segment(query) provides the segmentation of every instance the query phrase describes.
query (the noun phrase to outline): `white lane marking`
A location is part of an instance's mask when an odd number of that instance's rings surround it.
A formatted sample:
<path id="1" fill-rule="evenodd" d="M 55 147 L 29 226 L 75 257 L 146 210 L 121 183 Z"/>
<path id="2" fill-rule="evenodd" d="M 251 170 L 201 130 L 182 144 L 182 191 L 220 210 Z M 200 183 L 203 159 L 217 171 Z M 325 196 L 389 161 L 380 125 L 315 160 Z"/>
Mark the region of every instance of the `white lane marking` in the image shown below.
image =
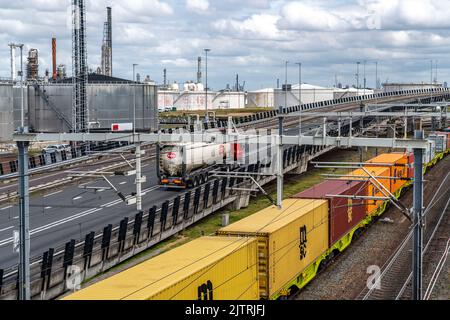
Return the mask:
<path id="1" fill-rule="evenodd" d="M 82 199 L 82 196 L 79 196 L 72 199 L 75 201 L 76 200 Z"/>
<path id="2" fill-rule="evenodd" d="M 159 189 L 159 186 L 156 186 L 149 188 L 143 191 L 142 194 L 145 195 L 148 193 Z"/>
<path id="3" fill-rule="evenodd" d="M 62 190 L 59 191 L 45 195 L 44 198 L 46 198 L 60 193 L 64 191 Z"/>
<path id="4" fill-rule="evenodd" d="M 59 226 L 66 223 L 83 217 L 94 213 L 103 210 L 103 208 L 95 208 L 77 214 L 67 218 L 57 221 L 51 223 L 37 228 L 30 231 L 30 235 L 34 235 L 55 227 Z M 12 236 L 11 238 L 5 239 L 0 241 L 0 247 L 4 246 L 8 244 L 12 243 L 13 239 Z"/>
<path id="5" fill-rule="evenodd" d="M 74 215 L 51 223 L 37 228 L 30 231 L 30 236 L 50 229 L 72 221 L 92 214 L 102 210 L 106 207 L 111 207 L 117 204 L 122 203 L 122 200 L 117 200 L 103 205 L 99 208 L 94 208 Z M 0 248 L 13 242 L 13 238 L 11 237 L 0 241 Z M 151 188 L 145 189 L 144 192 L 148 192 L 158 187 L 156 186 Z M 13 218 L 18 220 L 18 217 Z"/>
<path id="6" fill-rule="evenodd" d="M 98 189 L 97 192 L 100 193 L 105 191 L 105 189 Z"/>
<path id="7" fill-rule="evenodd" d="M 101 207 L 107 208 L 112 207 L 124 201 L 120 200 L 117 200 L 113 202 L 110 202 L 112 203 L 102 205 Z"/>
<path id="8" fill-rule="evenodd" d="M 119 183 L 119 185 L 123 185 L 128 183 L 126 182 L 123 182 Z"/>
<path id="9" fill-rule="evenodd" d="M 49 206 L 47 207 L 43 208 L 46 210 L 53 208 Z"/>
<path id="10" fill-rule="evenodd" d="M 12 226 L 7 228 L 1 229 L 0 228 L 0 232 L 6 231 L 14 228 L 14 226 Z"/>
<path id="11" fill-rule="evenodd" d="M 14 206 L 6 206 L 8 207 L 4 207 L 0 209 L 0 211 L 3 211 L 11 208 Z"/>
<path id="12" fill-rule="evenodd" d="M 14 217 L 12 218 L 16 220 L 19 219 L 19 216 Z"/>

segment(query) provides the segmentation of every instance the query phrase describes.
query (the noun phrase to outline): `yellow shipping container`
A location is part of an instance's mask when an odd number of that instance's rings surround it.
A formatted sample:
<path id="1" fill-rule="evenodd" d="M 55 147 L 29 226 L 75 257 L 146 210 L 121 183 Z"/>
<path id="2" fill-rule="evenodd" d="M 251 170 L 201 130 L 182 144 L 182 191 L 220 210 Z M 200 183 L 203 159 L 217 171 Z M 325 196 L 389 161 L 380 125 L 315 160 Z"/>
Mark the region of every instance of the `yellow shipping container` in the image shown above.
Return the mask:
<path id="1" fill-rule="evenodd" d="M 63 300 L 203 300 L 259 300 L 257 270 L 257 243 L 255 239 L 220 237 L 202 237 L 154 258 L 148 260 L 138 265 L 68 296 Z"/>
<path id="2" fill-rule="evenodd" d="M 367 173 L 362 169 L 358 169 L 354 171 L 347 175 L 347 178 L 351 177 L 355 180 L 367 180 L 367 196 L 372 197 L 386 197 L 386 194 L 380 191 L 374 184 L 374 183 Z M 374 167 L 364 166 L 364 168 L 382 184 L 387 190 L 391 191 L 390 184 L 390 179 L 383 179 L 383 177 L 390 177 L 390 167 Z M 381 200 L 377 201 L 373 200 L 366 201 L 367 205 L 367 212 L 371 215 L 377 212 L 378 209 L 382 206 L 385 201 Z M 382 188 L 377 183 L 376 185 Z"/>
<path id="3" fill-rule="evenodd" d="M 258 241 L 260 293 L 261 297 L 265 299 L 277 298 L 284 289 L 293 281 L 309 266 L 319 258 L 328 248 L 328 201 L 324 200 L 300 199 L 288 199 L 283 201 L 283 209 L 279 210 L 275 205 L 262 210 L 244 219 L 219 230 L 218 235 L 243 236 L 258 237 Z"/>

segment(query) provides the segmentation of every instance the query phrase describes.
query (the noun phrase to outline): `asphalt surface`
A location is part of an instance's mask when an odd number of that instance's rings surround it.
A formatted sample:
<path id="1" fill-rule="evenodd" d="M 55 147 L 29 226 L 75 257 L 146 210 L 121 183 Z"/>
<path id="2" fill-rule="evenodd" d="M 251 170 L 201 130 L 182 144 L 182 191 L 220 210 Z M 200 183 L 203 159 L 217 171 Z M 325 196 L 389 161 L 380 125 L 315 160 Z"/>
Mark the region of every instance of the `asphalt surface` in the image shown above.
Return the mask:
<path id="1" fill-rule="evenodd" d="M 86 234 L 92 231 L 98 232 L 108 224 L 117 224 L 125 217 L 133 217 L 137 213 L 136 205 L 127 206 L 117 195 L 113 190 L 105 190 L 101 192 L 86 191 L 75 186 L 68 186 L 58 191 L 50 191 L 42 196 L 34 196 L 30 198 L 30 222 L 31 244 L 31 257 L 38 256 L 53 246 L 59 246 L 70 240 L 83 238 Z M 0 205 L 0 269 L 13 266 L 18 262 L 18 254 L 13 252 L 13 231 L 18 229 L 18 207 L 14 205 Z M 148 208 L 156 204 L 157 205 L 178 194 L 178 192 L 158 188 L 154 161 L 150 161 L 143 169 L 143 173 L 147 178 L 147 182 L 143 186 L 143 207 Z M 135 191 L 134 176 L 125 177 L 121 176 L 111 177 L 110 181 L 125 195 L 129 195 Z M 108 184 L 103 181 L 95 181 L 87 185 L 91 187 L 103 187 L 108 188 Z"/>

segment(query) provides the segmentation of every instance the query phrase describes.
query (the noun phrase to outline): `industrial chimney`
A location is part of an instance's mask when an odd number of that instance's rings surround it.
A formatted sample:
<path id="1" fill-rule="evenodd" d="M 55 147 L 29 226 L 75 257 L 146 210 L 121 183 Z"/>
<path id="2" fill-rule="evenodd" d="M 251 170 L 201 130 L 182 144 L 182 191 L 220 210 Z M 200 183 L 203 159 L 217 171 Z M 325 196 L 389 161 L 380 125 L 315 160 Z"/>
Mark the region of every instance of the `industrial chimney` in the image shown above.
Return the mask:
<path id="1" fill-rule="evenodd" d="M 108 76 L 112 76 L 112 11 L 111 7 L 107 7 L 107 22 L 104 23 L 104 34 L 102 48 L 102 71 L 104 75 Z"/>
<path id="2" fill-rule="evenodd" d="M 16 48 L 14 44 L 10 44 L 9 47 L 10 45 L 11 63 L 11 81 L 14 83 L 16 80 Z"/>
<path id="3" fill-rule="evenodd" d="M 52 77 L 55 82 L 57 79 L 57 65 L 56 48 L 56 38 L 52 38 L 52 68 L 53 66 L 52 73 Z"/>
<path id="4" fill-rule="evenodd" d="M 198 57 L 198 66 L 197 79 L 197 83 L 202 83 L 202 69 L 201 71 L 202 65 L 202 58 L 200 57 Z"/>

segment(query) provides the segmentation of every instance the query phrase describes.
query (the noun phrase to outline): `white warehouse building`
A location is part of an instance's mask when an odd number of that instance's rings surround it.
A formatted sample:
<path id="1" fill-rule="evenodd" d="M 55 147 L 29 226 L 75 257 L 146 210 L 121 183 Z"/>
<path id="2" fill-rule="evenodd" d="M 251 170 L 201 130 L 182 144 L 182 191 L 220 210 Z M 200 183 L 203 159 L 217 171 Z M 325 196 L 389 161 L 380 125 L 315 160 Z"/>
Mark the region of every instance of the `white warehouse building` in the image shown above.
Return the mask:
<path id="1" fill-rule="evenodd" d="M 176 109 L 177 110 L 187 111 L 194 110 L 204 110 L 206 107 L 206 92 L 203 85 L 190 82 L 188 82 L 183 85 L 183 91 L 180 91 L 177 84 L 158 89 L 158 107 L 160 111 Z M 208 109 L 240 109 L 246 107 L 246 93 L 226 90 L 220 91 L 208 91 Z"/>

